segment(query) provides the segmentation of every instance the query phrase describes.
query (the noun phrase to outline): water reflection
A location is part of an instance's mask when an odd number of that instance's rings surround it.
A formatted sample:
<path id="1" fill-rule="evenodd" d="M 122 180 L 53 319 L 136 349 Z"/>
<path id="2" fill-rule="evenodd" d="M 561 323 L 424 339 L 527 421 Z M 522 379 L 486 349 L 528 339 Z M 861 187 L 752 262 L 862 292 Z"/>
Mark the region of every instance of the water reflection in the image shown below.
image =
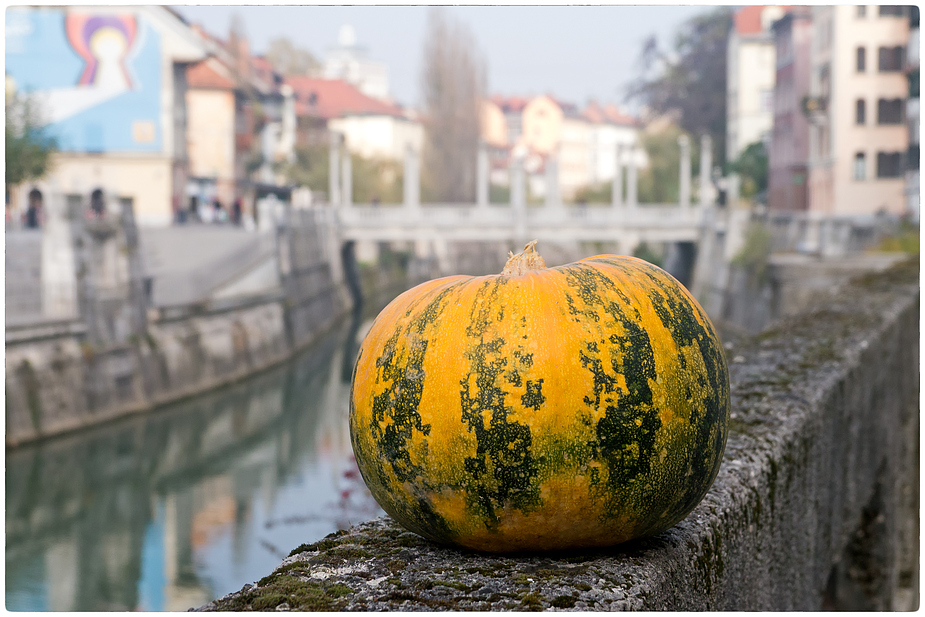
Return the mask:
<path id="1" fill-rule="evenodd" d="M 267 575 L 295 546 L 381 514 L 359 477 L 352 457 L 346 418 L 350 378 L 359 335 L 365 330 L 356 316 L 341 329 L 284 366 L 215 393 L 191 399 L 154 413 L 6 453 L 6 607 L 10 610 L 183 610 L 197 606 Z"/>

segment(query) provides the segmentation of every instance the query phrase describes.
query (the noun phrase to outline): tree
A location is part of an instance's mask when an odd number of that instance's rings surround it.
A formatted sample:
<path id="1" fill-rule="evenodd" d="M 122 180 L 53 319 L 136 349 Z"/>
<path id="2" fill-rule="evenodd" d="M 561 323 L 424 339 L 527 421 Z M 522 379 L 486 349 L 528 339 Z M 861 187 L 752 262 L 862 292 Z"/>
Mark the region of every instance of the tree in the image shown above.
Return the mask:
<path id="1" fill-rule="evenodd" d="M 6 100 L 5 109 L 6 116 L 5 129 L 6 184 L 8 188 L 29 180 L 41 178 L 49 169 L 52 155 L 57 149 L 57 143 L 54 137 L 50 136 L 41 119 L 38 107 L 35 101 L 29 97 L 18 94 L 14 94 Z"/>
<path id="2" fill-rule="evenodd" d="M 403 168 L 401 163 L 383 158 L 368 158 L 352 153 L 351 158 L 352 186 L 352 195 L 354 203 L 371 203 L 375 201 L 382 203 L 401 203 L 403 198 Z M 315 191 L 329 191 L 329 147 L 324 145 L 296 147 L 294 162 L 286 165 L 282 170 L 290 181 L 310 188 Z"/>
<path id="3" fill-rule="evenodd" d="M 448 22 L 442 9 L 432 9 L 428 17 L 428 27 L 424 47 L 422 82 L 425 129 L 425 142 L 422 160 L 422 194 L 425 200 L 448 201 L 474 201 L 476 188 L 476 164 L 480 131 L 480 105 L 485 89 L 485 64 L 476 47 L 474 39 L 468 28 L 456 22 Z"/>
<path id="4" fill-rule="evenodd" d="M 316 75 L 320 69 L 320 64 L 316 58 L 310 51 L 295 46 L 288 38 L 278 37 L 271 41 L 265 57 L 282 75 L 304 75 L 309 76 Z"/>
<path id="5" fill-rule="evenodd" d="M 640 59 L 641 73 L 629 89 L 627 98 L 639 100 L 657 115 L 677 113 L 682 130 L 694 136 L 708 134 L 712 137 L 718 164 L 723 165 L 725 161 L 726 111 L 726 65 L 728 36 L 734 22 L 731 7 L 724 6 L 694 17 L 683 24 L 676 38 L 673 53 L 668 53 L 660 48 L 654 34 L 644 44 Z"/>
<path id="6" fill-rule="evenodd" d="M 735 161 L 730 166 L 731 170 L 740 175 L 742 180 L 741 193 L 743 197 L 752 197 L 766 192 L 768 187 L 768 154 L 762 140 L 748 145 Z"/>

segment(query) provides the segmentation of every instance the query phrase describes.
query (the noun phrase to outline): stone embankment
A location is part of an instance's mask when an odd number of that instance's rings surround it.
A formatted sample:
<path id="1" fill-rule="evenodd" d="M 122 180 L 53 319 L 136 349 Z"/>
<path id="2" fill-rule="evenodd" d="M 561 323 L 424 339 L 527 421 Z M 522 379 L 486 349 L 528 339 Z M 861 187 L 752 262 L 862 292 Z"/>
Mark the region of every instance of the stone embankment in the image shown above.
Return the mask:
<path id="1" fill-rule="evenodd" d="M 657 536 L 600 551 L 559 554 L 487 555 L 441 547 L 404 530 L 385 517 L 297 548 L 272 574 L 199 610 L 803 610 L 837 609 L 912 610 L 918 607 L 919 276 L 917 260 L 854 281 L 835 296 L 757 336 L 726 344 L 732 383 L 732 423 L 722 469 L 704 501 L 679 525 Z"/>

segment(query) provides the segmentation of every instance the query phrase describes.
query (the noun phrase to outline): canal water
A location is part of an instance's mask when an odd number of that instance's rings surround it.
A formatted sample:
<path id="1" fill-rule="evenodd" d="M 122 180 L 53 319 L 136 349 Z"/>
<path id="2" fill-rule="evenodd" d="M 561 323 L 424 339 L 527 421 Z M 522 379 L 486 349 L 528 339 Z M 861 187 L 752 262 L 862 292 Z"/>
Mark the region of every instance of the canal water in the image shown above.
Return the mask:
<path id="1" fill-rule="evenodd" d="M 347 421 L 350 378 L 359 342 L 370 322 L 356 317 L 284 365 L 228 387 L 141 416 L 6 452 L 6 609 L 14 611 L 184 611 L 236 590 L 269 574 L 294 547 L 383 514 L 364 486 L 352 457 Z"/>

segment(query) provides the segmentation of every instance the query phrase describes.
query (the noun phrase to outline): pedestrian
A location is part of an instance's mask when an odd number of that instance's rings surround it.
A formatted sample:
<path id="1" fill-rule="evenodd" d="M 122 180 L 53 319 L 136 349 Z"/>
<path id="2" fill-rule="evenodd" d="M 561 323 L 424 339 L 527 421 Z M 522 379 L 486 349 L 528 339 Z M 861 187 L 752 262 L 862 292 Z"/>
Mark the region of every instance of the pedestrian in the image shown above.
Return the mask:
<path id="1" fill-rule="evenodd" d="M 232 222 L 236 225 L 241 225 L 242 209 L 242 201 L 240 197 L 239 197 L 234 200 L 233 204 L 232 215 Z"/>
<path id="2" fill-rule="evenodd" d="M 31 229 L 36 229 L 40 227 L 41 213 L 43 202 L 43 197 L 41 192 L 36 187 L 29 192 L 28 199 L 28 206 L 25 215 L 25 227 Z"/>

